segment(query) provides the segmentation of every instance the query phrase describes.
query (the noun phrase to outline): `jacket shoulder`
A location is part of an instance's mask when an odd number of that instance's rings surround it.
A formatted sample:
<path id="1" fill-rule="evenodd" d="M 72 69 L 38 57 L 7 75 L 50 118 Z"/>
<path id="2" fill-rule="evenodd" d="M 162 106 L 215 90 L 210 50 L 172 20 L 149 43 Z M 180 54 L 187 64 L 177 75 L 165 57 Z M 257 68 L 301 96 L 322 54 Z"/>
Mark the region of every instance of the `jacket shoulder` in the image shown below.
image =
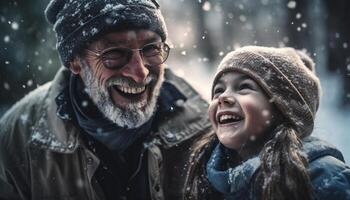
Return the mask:
<path id="1" fill-rule="evenodd" d="M 304 139 L 304 150 L 308 156 L 309 162 L 309 166 L 308 170 L 310 175 L 311 183 L 314 190 L 314 194 L 316 195 L 317 199 L 332 199 L 335 197 L 339 199 L 350 199 L 350 167 L 345 164 L 343 156 L 341 152 L 334 146 L 323 140 L 313 137 L 308 138 Z"/>
<path id="2" fill-rule="evenodd" d="M 168 116 L 165 116 L 162 120 L 159 127 L 158 126 L 159 135 L 161 139 L 165 145 L 165 148 L 170 148 L 183 142 L 207 132 L 210 130 L 210 122 L 207 116 L 207 112 L 208 104 L 195 89 L 191 86 L 182 78 L 174 74 L 170 69 L 166 69 L 165 74 L 165 81 L 171 84 L 185 96 L 187 100 L 183 101 L 177 102 L 178 109 L 173 113 Z"/>
<path id="3" fill-rule="evenodd" d="M 310 163 L 309 170 L 311 180 L 315 195 L 317 196 L 317 199 L 331 199 L 335 198 L 340 199 L 350 199 L 350 168 L 345 163 L 338 159 L 332 156 L 328 155 L 319 158 Z"/>
<path id="4" fill-rule="evenodd" d="M 11 140 L 13 144 L 13 138 L 22 138 L 23 140 L 28 136 L 24 135 L 20 136 L 15 136 L 15 134 L 19 134 L 24 132 L 24 130 L 29 130 L 30 127 L 38 120 L 40 115 L 44 112 L 45 98 L 47 96 L 51 83 L 47 83 L 43 85 L 32 91 L 16 103 L 1 117 L 0 122 L 0 140 L 6 144 L 11 144 L 5 141 Z"/>

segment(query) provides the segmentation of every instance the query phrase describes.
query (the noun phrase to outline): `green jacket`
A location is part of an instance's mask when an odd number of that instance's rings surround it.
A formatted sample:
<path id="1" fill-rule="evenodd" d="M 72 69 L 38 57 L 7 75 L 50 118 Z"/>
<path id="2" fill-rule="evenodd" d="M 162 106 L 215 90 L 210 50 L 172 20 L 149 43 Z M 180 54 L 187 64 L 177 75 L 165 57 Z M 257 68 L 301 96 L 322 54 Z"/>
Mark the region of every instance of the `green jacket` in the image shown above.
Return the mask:
<path id="1" fill-rule="evenodd" d="M 68 121 L 64 121 L 57 117 L 56 112 L 57 106 L 55 102 L 56 97 L 68 83 L 68 79 L 70 74 L 69 70 L 62 68 L 57 74 L 54 80 L 36 89 L 13 106 L 0 120 L 0 199 L 12 199 L 39 200 L 44 199 L 67 200 L 79 199 L 90 200 L 97 200 L 104 199 L 101 188 L 94 180 L 93 176 L 99 165 L 99 159 L 84 145 L 78 128 Z M 210 129 L 210 124 L 206 114 L 207 104 L 194 89 L 187 84 L 184 80 L 174 75 L 170 70 L 166 69 L 165 80 L 171 83 L 182 93 L 186 96 L 187 100 L 181 104 L 181 108 L 169 116 L 165 116 L 159 124 L 158 132 L 152 133 L 154 139 L 146 144 L 147 150 L 150 192 L 152 199 L 183 199 L 183 189 L 187 168 L 186 164 L 190 152 L 189 148 L 196 138 Z"/>

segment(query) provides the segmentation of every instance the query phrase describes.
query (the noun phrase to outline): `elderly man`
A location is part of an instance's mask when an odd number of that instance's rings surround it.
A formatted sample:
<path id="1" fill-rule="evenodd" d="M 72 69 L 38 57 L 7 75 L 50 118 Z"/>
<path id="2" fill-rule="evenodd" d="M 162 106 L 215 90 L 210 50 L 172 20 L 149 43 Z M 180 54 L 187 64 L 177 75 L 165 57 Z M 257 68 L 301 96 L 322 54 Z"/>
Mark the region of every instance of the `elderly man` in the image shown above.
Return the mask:
<path id="1" fill-rule="evenodd" d="M 38 88 L 13 106 L 2 118 L 0 122 L 0 199 L 56 199 L 177 199 L 182 199 L 189 149 L 195 139 L 209 130 L 209 124 L 205 113 L 207 104 L 184 80 L 174 75 L 169 69 L 165 69 L 163 65 L 169 54 L 170 48 L 166 42 L 167 34 L 166 27 L 157 2 L 152 0 L 51 0 L 45 12 L 49 22 L 53 24 L 57 37 L 57 49 L 64 67 L 60 69 L 53 81 Z"/>

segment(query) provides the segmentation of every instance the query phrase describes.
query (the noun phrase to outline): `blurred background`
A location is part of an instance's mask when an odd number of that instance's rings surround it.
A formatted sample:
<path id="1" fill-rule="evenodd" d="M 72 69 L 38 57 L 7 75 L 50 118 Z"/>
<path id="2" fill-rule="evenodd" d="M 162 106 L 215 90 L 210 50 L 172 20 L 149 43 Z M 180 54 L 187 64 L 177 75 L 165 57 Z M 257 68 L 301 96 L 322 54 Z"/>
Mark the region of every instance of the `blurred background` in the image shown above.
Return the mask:
<path id="1" fill-rule="evenodd" d="M 317 116 L 314 134 L 336 145 L 343 153 L 347 162 L 350 163 L 350 134 L 348 129 L 350 122 L 350 0 L 336 0 L 332 1 L 322 0 L 294 1 L 282 0 L 158 0 L 168 26 L 170 42 L 173 46 L 167 65 L 197 88 L 204 97 L 209 100 L 211 81 L 217 65 L 226 53 L 242 46 L 249 45 L 258 45 L 279 47 L 290 46 L 306 51 L 312 56 L 316 63 L 317 73 L 320 78 L 323 89 L 323 94 L 320 107 Z M 44 16 L 44 10 L 49 0 L 0 0 L 0 117 L 12 105 L 30 91 L 50 80 L 61 66 L 55 47 L 55 35 Z"/>

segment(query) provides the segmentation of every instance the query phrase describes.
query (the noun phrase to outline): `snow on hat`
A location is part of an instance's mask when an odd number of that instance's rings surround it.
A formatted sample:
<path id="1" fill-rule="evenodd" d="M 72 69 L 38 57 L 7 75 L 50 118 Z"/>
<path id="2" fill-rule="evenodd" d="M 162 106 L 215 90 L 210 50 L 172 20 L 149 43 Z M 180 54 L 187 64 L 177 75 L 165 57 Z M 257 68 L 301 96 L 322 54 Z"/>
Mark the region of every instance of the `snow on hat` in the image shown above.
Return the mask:
<path id="1" fill-rule="evenodd" d="M 254 80 L 265 90 L 267 94 L 286 118 L 298 130 L 300 138 L 310 135 L 314 126 L 315 115 L 319 105 L 321 92 L 321 88 L 319 79 L 315 74 L 315 65 L 312 59 L 303 52 L 290 48 L 277 48 L 253 46 L 247 46 L 231 52 L 226 55 L 219 65 L 218 69 L 213 82 L 213 87 L 223 73 L 231 71 L 237 71 L 248 75 Z"/>
<path id="2" fill-rule="evenodd" d="M 98 36 L 114 30 L 124 30 L 128 28 L 144 28 L 156 32 L 165 42 L 167 35 L 167 31 L 164 20 L 156 0 L 51 0 L 45 11 L 46 17 L 49 22 L 54 25 L 54 31 L 56 32 L 57 40 L 56 47 L 59 52 L 61 60 L 66 67 L 69 67 L 69 63 L 80 50 L 85 46 L 87 42 L 91 41 Z"/>

